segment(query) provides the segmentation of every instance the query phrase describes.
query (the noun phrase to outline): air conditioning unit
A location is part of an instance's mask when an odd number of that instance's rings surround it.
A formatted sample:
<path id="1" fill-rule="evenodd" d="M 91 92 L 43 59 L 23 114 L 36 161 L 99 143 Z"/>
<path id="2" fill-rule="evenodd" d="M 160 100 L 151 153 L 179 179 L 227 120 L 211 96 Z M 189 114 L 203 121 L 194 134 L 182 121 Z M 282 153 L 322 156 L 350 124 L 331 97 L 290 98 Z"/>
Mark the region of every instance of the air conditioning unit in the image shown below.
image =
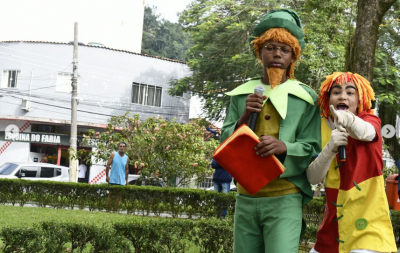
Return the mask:
<path id="1" fill-rule="evenodd" d="M 22 110 L 29 111 L 30 109 L 30 100 L 26 99 L 22 99 L 22 103 L 21 108 Z"/>

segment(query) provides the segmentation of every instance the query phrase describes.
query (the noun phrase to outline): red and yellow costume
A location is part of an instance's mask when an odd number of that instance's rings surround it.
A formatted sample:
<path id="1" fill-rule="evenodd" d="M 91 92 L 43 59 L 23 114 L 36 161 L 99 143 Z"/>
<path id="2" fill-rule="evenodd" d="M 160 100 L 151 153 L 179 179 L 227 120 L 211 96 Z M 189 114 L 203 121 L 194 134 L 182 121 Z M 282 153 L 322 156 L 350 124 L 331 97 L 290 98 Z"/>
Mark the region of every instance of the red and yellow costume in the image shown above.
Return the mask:
<path id="1" fill-rule="evenodd" d="M 382 157 L 382 138 L 380 133 L 381 125 L 380 119 L 372 113 L 370 102 L 374 94 L 368 82 L 361 77 L 361 82 L 357 84 L 355 80 L 349 80 L 356 84 L 359 94 L 358 117 L 372 125 L 377 133 L 372 141 L 357 140 L 349 136 L 346 148 L 347 160 L 337 168 L 338 157 L 334 158 L 326 176 L 326 203 L 324 219 L 318 231 L 316 243 L 313 249 L 322 253 L 348 253 L 352 250 L 359 249 L 370 250 L 378 252 L 397 252 L 389 211 L 388 203 L 385 192 L 384 179 L 382 175 L 383 164 Z M 319 102 L 321 113 L 325 118 L 330 117 L 329 106 L 329 91 L 337 76 L 333 75 L 322 84 Z M 323 147 L 329 141 L 331 131 L 323 118 L 322 137 Z"/>

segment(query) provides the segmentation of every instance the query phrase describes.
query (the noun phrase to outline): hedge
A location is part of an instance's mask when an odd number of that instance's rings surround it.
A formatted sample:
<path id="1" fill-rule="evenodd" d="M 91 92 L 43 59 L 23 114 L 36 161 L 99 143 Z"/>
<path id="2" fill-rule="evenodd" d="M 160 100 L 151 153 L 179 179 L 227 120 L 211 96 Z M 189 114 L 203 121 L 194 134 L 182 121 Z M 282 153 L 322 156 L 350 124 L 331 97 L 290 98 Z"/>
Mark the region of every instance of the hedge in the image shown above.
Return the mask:
<path id="1" fill-rule="evenodd" d="M 52 221 L 39 223 L 32 227 L 28 228 L 12 228 L 8 227 L 0 229 L 0 235 L 3 241 L 3 247 L 2 252 L 6 253 L 10 252 L 21 252 L 32 253 L 30 252 L 52 253 L 65 252 L 65 245 L 68 244 L 72 245 L 70 252 L 81 252 L 88 247 L 90 252 L 103 253 L 133 252 L 137 253 L 148 252 L 186 252 L 195 246 L 199 247 L 201 252 L 232 252 L 233 238 L 233 225 L 232 220 L 224 220 L 215 218 L 194 220 L 186 219 L 135 217 L 128 222 L 113 223 L 110 227 L 104 224 L 100 226 L 86 223 L 84 224 Z"/>
<path id="2" fill-rule="evenodd" d="M 178 247 L 184 247 L 178 241 L 186 236 L 188 229 L 192 233 L 202 234 L 202 239 L 192 239 L 194 243 L 205 250 L 211 250 L 221 246 L 214 245 L 215 239 L 223 235 L 217 234 L 222 230 L 231 236 L 232 224 L 212 219 L 214 217 L 220 217 L 223 208 L 228 208 L 228 221 L 233 219 L 235 203 L 235 193 L 226 194 L 197 189 L 167 188 L 144 186 L 110 186 L 106 184 L 95 185 L 41 181 L 13 180 L 1 179 L 0 184 L 0 204 L 10 203 L 16 205 L 24 206 L 28 202 L 43 207 L 77 209 L 87 208 L 91 211 L 99 211 L 110 210 L 107 199 L 110 192 L 121 195 L 121 200 L 116 211 L 125 211 L 129 214 L 140 214 L 145 217 L 150 215 L 158 217 L 164 212 L 174 218 L 181 217 L 194 218 L 199 220 L 195 221 L 180 219 L 169 219 L 165 218 L 152 220 L 136 220 L 129 224 L 114 224 L 118 227 L 117 231 L 127 231 L 121 234 L 117 233 L 117 238 L 126 238 L 137 251 L 147 247 L 163 247 L 154 245 L 146 245 L 146 238 L 138 239 L 138 234 L 129 234 L 129 231 L 141 231 L 140 234 L 146 234 L 153 238 L 157 235 L 151 234 L 160 232 L 164 226 L 173 230 L 176 238 L 165 235 L 156 239 L 168 247 L 177 247 L 173 252 L 180 252 Z M 325 200 L 322 196 L 314 199 L 304 207 L 303 213 L 307 224 L 306 232 L 302 239 L 302 243 L 315 241 L 316 232 L 323 219 L 325 204 Z M 6 244 L 6 248 L 10 248 L 10 252 L 16 251 L 13 247 L 22 247 L 28 249 L 32 247 L 40 247 L 34 242 L 30 242 L 29 238 L 36 238 L 35 233 L 39 233 L 37 228 L 28 228 L 24 230 L 18 229 L 6 228 L 10 230 L 6 234 L 3 229 L 1 233 L 5 235 L 8 233 L 12 234 L 17 238 L 26 238 L 27 240 L 19 246 L 11 243 Z M 391 210 L 392 222 L 395 237 L 399 239 L 400 223 L 400 211 Z M 104 228 L 105 233 L 96 228 L 90 233 L 95 234 L 95 238 L 104 237 L 106 232 L 115 235 L 115 231 L 110 231 Z M 87 242 L 93 240 L 92 246 L 101 248 L 106 247 L 102 241 L 86 238 Z M 58 238 L 51 241 L 55 244 L 52 248 L 57 249 L 67 238 Z M 42 236 L 48 238 L 54 236 L 47 231 L 45 222 L 41 227 Z M 83 229 L 81 224 L 74 224 L 70 225 L 57 225 L 57 228 L 70 226 Z M 74 248 L 80 248 L 81 244 L 69 238 Z M 213 225 L 202 219 L 205 218 L 217 222 Z M 223 244 L 227 239 L 218 240 L 218 245 Z M 118 242 L 119 248 L 126 244 Z M 205 230 L 199 231 L 200 226 L 204 226 Z M 108 245 L 114 245 L 110 241 Z M 91 230 L 87 227 L 85 231 Z M 12 240 L 7 238 L 6 242 Z"/>
<path id="3" fill-rule="evenodd" d="M 60 182 L 19 180 L 3 179 L 0 182 L 0 204 L 10 203 L 16 205 L 24 206 L 28 202 L 43 207 L 75 209 L 82 209 L 87 208 L 91 211 L 114 211 L 118 212 L 125 211 L 129 214 L 140 214 L 144 216 L 153 215 L 158 217 L 162 213 L 167 213 L 174 217 L 184 216 L 190 218 L 194 217 L 201 218 L 220 217 L 223 208 L 228 208 L 228 216 L 234 215 L 235 199 L 235 193 L 228 194 L 211 191 L 196 189 L 172 188 L 167 188 L 147 186 L 119 186 L 104 184 L 95 185 Z M 110 192 L 114 195 L 120 195 L 121 199 L 116 210 L 109 203 L 108 198 Z"/>

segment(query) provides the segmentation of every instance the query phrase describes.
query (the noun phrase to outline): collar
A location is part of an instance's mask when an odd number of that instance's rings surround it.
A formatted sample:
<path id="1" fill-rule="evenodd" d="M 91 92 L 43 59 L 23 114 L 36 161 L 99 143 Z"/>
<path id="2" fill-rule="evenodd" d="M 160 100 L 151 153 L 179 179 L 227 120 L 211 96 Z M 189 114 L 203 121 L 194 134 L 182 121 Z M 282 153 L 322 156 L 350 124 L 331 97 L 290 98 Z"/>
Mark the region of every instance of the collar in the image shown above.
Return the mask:
<path id="1" fill-rule="evenodd" d="M 300 86 L 301 82 L 295 80 L 289 79 L 285 82 L 277 86 L 273 89 L 271 89 L 270 85 L 263 84 L 261 81 L 261 78 L 255 78 L 239 86 L 233 90 L 224 94 L 231 96 L 239 95 L 248 94 L 254 93 L 254 88 L 258 85 L 262 85 L 265 90 L 263 95 L 267 96 L 267 100 L 264 100 L 263 105 L 269 98 L 283 120 L 285 119 L 287 112 L 288 99 L 288 95 L 291 94 L 307 102 L 312 105 L 314 105 L 313 99 L 309 93 L 304 89 Z"/>

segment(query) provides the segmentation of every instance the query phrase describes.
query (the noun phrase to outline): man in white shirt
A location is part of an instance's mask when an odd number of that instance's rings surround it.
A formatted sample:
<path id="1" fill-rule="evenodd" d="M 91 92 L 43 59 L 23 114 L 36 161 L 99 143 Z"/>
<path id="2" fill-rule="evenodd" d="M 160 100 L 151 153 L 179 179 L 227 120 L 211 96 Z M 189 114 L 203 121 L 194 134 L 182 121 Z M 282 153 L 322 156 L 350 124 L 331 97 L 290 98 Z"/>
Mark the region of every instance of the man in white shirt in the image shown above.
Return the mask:
<path id="1" fill-rule="evenodd" d="M 88 182 L 86 180 L 86 176 L 87 166 L 83 163 L 82 162 L 79 166 L 78 181 L 80 183 L 84 183 Z"/>

